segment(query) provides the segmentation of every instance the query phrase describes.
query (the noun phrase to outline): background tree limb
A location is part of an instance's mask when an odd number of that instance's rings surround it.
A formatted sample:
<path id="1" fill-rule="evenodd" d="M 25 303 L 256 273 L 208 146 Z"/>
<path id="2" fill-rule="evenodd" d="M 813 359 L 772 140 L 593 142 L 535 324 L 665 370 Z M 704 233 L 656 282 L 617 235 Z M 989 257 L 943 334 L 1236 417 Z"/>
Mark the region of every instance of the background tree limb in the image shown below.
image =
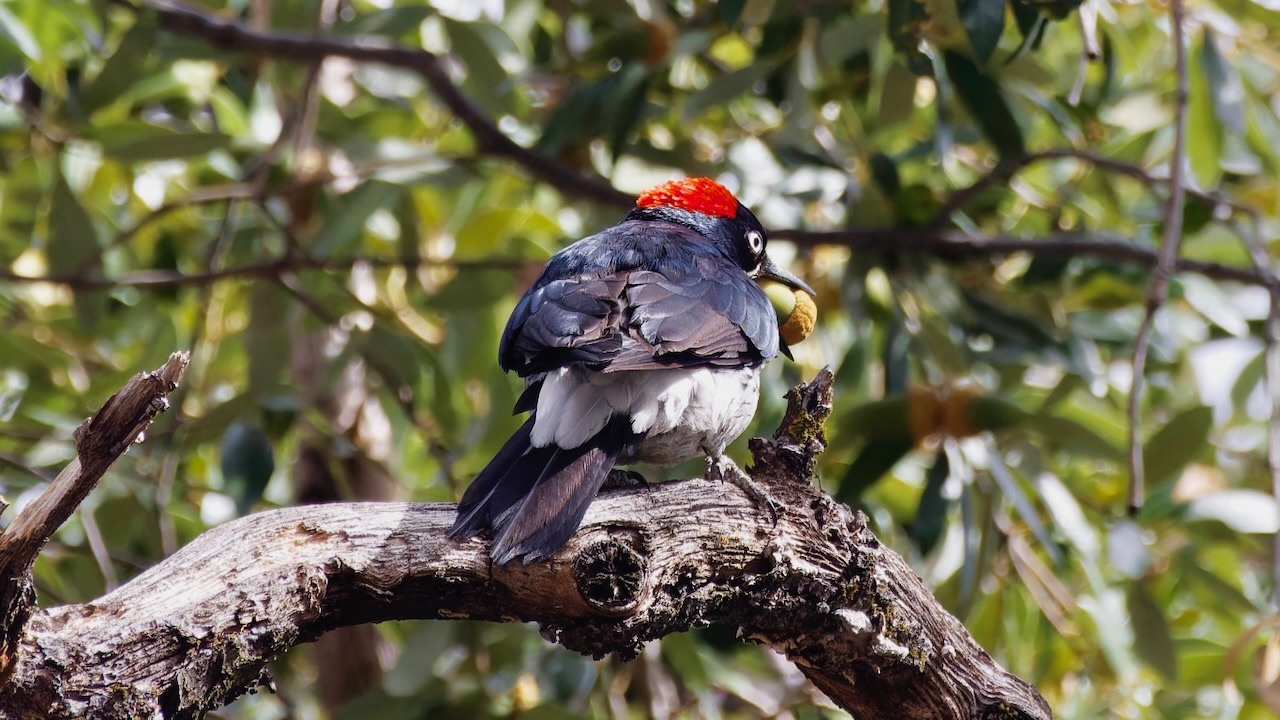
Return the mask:
<path id="1" fill-rule="evenodd" d="M 134 12 L 157 12 L 161 27 L 171 32 L 196 38 L 222 49 L 254 53 L 288 62 L 313 63 L 328 57 L 340 57 L 405 69 L 420 75 L 445 106 L 472 132 L 480 155 L 510 160 L 534 177 L 570 196 L 624 209 L 634 205 L 634 197 L 615 188 L 602 178 L 585 175 L 569 166 L 512 140 L 454 83 L 436 55 L 420 49 L 395 45 L 379 38 L 363 37 L 355 39 L 281 32 L 263 32 L 166 0 L 145 0 L 140 7 L 123 0 L 113 1 Z M 1121 260 L 1152 269 L 1157 265 L 1157 251 L 1135 245 L 1127 238 L 1077 233 L 1061 234 L 1043 238 L 988 237 L 945 230 L 946 220 L 981 193 L 1024 168 L 1041 162 L 1076 160 L 1110 173 L 1129 177 L 1155 190 L 1166 182 L 1140 166 L 1073 148 L 1051 148 L 998 164 L 972 184 L 954 192 L 927 227 L 917 230 L 880 230 L 862 229 L 821 231 L 794 229 L 775 230 L 770 235 L 806 246 L 841 245 L 862 251 L 903 250 L 929 253 L 944 257 L 987 257 L 1013 252 Z M 1196 272 L 1212 278 L 1270 286 L 1278 283 L 1275 276 L 1263 270 L 1173 257 L 1170 267 L 1179 272 Z M 1191 191 L 1192 196 L 1209 205 L 1244 210 L 1242 206 L 1214 193 Z M 119 284 L 181 284 L 181 277 L 135 277 Z M 54 278 L 59 282 L 86 287 L 117 284 L 90 278 Z M 199 284 L 224 277 L 205 274 L 191 281 Z M 19 276 L 4 279 L 19 281 L 32 279 Z"/>

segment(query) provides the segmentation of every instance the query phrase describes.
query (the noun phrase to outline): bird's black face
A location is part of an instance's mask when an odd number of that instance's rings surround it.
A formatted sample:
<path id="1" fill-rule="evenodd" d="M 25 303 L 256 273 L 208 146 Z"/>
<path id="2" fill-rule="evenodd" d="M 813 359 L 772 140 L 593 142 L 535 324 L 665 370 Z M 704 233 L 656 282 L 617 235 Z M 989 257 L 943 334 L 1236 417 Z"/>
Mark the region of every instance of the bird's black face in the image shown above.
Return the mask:
<path id="1" fill-rule="evenodd" d="M 720 220 L 720 231 L 714 239 L 743 270 L 754 276 L 767 258 L 767 233 L 759 221 L 749 209 L 739 204 L 736 216 Z"/>
<path id="2" fill-rule="evenodd" d="M 767 254 L 767 235 L 763 227 L 751 211 L 739 204 L 737 214 L 733 219 L 723 221 L 723 233 L 719 240 L 732 246 L 731 257 L 735 257 L 740 266 L 754 279 L 772 279 L 816 297 L 815 291 L 798 277 L 775 264 Z"/>

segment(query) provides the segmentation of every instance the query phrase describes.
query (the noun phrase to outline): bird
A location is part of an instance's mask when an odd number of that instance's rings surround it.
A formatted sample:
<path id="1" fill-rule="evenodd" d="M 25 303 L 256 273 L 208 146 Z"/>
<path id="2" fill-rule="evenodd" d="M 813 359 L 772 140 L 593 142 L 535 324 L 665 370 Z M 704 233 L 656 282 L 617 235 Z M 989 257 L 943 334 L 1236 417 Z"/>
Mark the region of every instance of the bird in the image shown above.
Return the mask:
<path id="1" fill-rule="evenodd" d="M 751 483 L 723 451 L 748 427 L 758 404 L 762 366 L 789 348 L 780 335 L 778 317 L 760 283 L 769 280 L 814 297 L 813 288 L 769 259 L 766 232 L 757 217 L 723 185 L 707 177 L 670 180 L 640 194 L 634 207 L 620 223 L 565 247 L 554 255 L 512 311 L 499 343 L 499 365 L 523 378 L 526 385 L 513 410 L 530 414 L 463 493 L 449 537 L 461 540 L 492 530 L 490 557 L 499 566 L 519 557 L 526 564 L 551 557 L 576 532 L 590 504 L 616 465 L 641 464 L 671 466 L 704 454 L 708 478 Z"/>

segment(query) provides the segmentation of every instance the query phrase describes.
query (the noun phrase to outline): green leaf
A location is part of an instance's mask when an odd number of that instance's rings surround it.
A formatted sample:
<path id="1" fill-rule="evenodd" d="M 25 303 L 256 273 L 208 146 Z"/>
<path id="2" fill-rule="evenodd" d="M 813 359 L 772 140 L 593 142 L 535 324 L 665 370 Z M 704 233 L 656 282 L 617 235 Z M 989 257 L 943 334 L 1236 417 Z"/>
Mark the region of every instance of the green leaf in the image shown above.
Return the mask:
<path id="1" fill-rule="evenodd" d="M 50 210 L 48 242 L 45 251 L 49 272 L 54 276 L 64 276 L 78 273 L 97 257 L 100 247 L 93 224 L 87 211 L 61 176 L 55 183 Z"/>
<path id="2" fill-rule="evenodd" d="M 89 116 L 96 110 L 113 102 L 131 86 L 147 74 L 147 68 L 154 64 L 157 16 L 153 11 L 140 14 L 136 23 L 124 34 L 116 48 L 96 76 L 84 85 L 79 95 L 79 103 L 84 113 Z"/>
<path id="3" fill-rule="evenodd" d="M 902 187 L 897 165 L 893 159 L 884 153 L 877 151 L 870 158 L 870 167 L 873 179 L 885 195 L 892 197 L 897 195 Z"/>
<path id="4" fill-rule="evenodd" d="M 1021 0 L 1011 0 L 1010 4 L 1018 30 L 1023 39 L 1022 46 L 1026 46 L 1037 37 L 1045 23 L 1043 16 L 1035 4 Z"/>
<path id="5" fill-rule="evenodd" d="M 1216 36 L 1211 25 L 1205 24 L 1203 31 L 1203 43 L 1200 60 L 1202 69 L 1207 80 L 1215 115 L 1225 129 L 1236 134 L 1243 134 L 1245 130 L 1245 120 L 1243 102 L 1246 95 L 1239 73 L 1235 65 L 1224 58 L 1217 47 Z"/>
<path id="6" fill-rule="evenodd" d="M 452 623 L 426 622 L 419 625 L 406 639 L 393 667 L 386 671 L 382 681 L 383 688 L 395 697 L 409 697 L 422 692 L 433 684 L 442 681 L 432 673 L 423 672 L 423 668 L 434 667 L 440 656 L 450 649 L 455 639 L 457 625 Z"/>
<path id="7" fill-rule="evenodd" d="M 1068 373 L 1064 375 L 1045 398 L 1037 409 L 1035 414 L 1046 415 L 1078 389 L 1085 387 L 1086 383 L 1080 375 L 1073 373 Z"/>
<path id="8" fill-rule="evenodd" d="M 1134 631 L 1130 623 L 1126 622 L 1125 598 L 1120 590 L 1114 587 L 1108 587 L 1100 590 L 1096 596 L 1085 595 L 1078 599 L 1079 606 L 1094 623 L 1097 642 L 1113 671 L 1119 676 L 1128 677 L 1138 669 L 1132 648 Z"/>
<path id="9" fill-rule="evenodd" d="M 1213 520 L 1221 522 L 1237 532 L 1255 534 L 1272 534 L 1280 530 L 1280 509 L 1272 496 L 1256 490 L 1241 489 L 1222 491 L 1199 497 L 1189 503 L 1186 518 L 1190 520 Z"/>
<path id="10" fill-rule="evenodd" d="M 1129 586 L 1126 596 L 1126 604 L 1134 632 L 1135 653 L 1142 660 L 1170 680 L 1176 680 L 1178 655 L 1177 649 L 1172 640 L 1167 622 L 1161 608 L 1146 590 L 1140 582 L 1133 582 Z"/>
<path id="11" fill-rule="evenodd" d="M 721 22 L 730 26 L 736 23 L 741 15 L 746 4 L 746 0 L 721 0 L 717 5 L 720 16 Z"/>
<path id="12" fill-rule="evenodd" d="M 1027 424 L 1040 432 L 1047 443 L 1053 446 L 1084 457 L 1114 461 L 1121 461 L 1124 457 L 1122 451 L 1100 435 L 1082 424 L 1068 418 L 1036 415 L 1028 417 Z"/>
<path id="13" fill-rule="evenodd" d="M 1180 470 L 1205 448 L 1213 420 L 1211 407 L 1198 406 L 1185 411 L 1174 418 L 1151 437 L 1145 444 L 1143 451 L 1144 469 L 1148 485 L 1159 484 Z"/>
<path id="14" fill-rule="evenodd" d="M 988 61 L 999 43 L 1005 24 L 1005 0 L 958 0 L 959 13 L 969 39 L 970 45 L 978 64 L 983 65 Z"/>
<path id="15" fill-rule="evenodd" d="M 309 248 L 313 257 L 326 258 L 350 252 L 358 248 L 366 222 L 373 213 L 380 209 L 392 206 L 398 202 L 404 191 L 404 187 L 379 180 L 368 180 L 352 191 L 341 197 L 337 211 L 333 212 L 311 241 Z"/>
<path id="16" fill-rule="evenodd" d="M 1244 408 L 1248 400 L 1264 377 L 1266 366 L 1266 354 L 1265 349 L 1259 349 L 1257 353 L 1241 370 L 1231 390 L 1231 401 L 1236 408 Z"/>
<path id="17" fill-rule="evenodd" d="M 18 159 L 10 167 L 3 181 L 3 197 L 0 201 L 0 264 L 8 264 L 27 249 L 35 232 L 37 220 L 45 194 L 41 181 L 38 160 L 30 155 Z"/>
<path id="18" fill-rule="evenodd" d="M 516 288 L 515 278 L 510 271 L 490 268 L 460 268 L 457 275 L 428 300 L 429 307 L 445 311 L 471 309 L 493 304 L 510 295 Z"/>
<path id="19" fill-rule="evenodd" d="M 438 14 L 434 8 L 424 5 L 415 5 L 411 6 L 398 6 L 372 11 L 362 11 L 351 22 L 338 24 L 334 29 L 345 34 L 358 35 L 379 34 L 383 35 L 400 36 L 410 29 L 417 30 L 425 19 Z"/>
<path id="20" fill-rule="evenodd" d="M 1059 345 L 1051 329 L 1043 320 L 1027 313 L 1009 307 L 1003 303 L 993 301 L 974 291 L 963 288 L 961 296 L 972 311 L 978 326 L 998 340 L 1005 340 L 1029 345 L 1034 348 L 1047 348 Z"/>
<path id="21" fill-rule="evenodd" d="M 933 464 L 926 473 L 926 485 L 921 495 L 914 520 L 908 528 L 908 534 L 922 554 L 927 554 L 935 547 L 942 534 L 945 525 L 947 513 L 955 500 L 944 496 L 943 490 L 949 475 L 949 461 L 946 452 L 938 452 Z"/>
<path id="22" fill-rule="evenodd" d="M 220 465 L 226 492 L 234 498 L 240 516 L 248 514 L 256 502 L 260 500 L 275 468 L 273 452 L 270 441 L 260 429 L 241 421 L 237 421 L 228 427 L 222 439 L 220 450 Z"/>
<path id="23" fill-rule="evenodd" d="M 701 656 L 700 648 L 691 633 L 676 633 L 663 639 L 661 647 L 662 656 L 681 679 L 691 689 L 699 690 L 709 687 L 710 680 L 706 665 Z"/>
<path id="24" fill-rule="evenodd" d="M 1207 39 L 1202 41 L 1195 54 L 1199 71 L 1189 70 L 1189 91 L 1187 111 L 1187 134 L 1186 151 L 1192 172 L 1201 187 L 1208 189 L 1216 187 L 1222 172 L 1220 163 L 1224 138 L 1224 129 L 1215 109 L 1213 81 L 1207 70 L 1206 54 L 1214 54 Z"/>
<path id="25" fill-rule="evenodd" d="M 987 441 L 990 475 L 1003 494 L 1012 502 L 1018 514 L 1037 539 L 1054 564 L 1061 565 L 1063 558 L 1061 550 L 1050 536 L 1047 529 L 1037 513 L 1030 499 L 1024 492 L 1018 480 L 1007 466 L 994 442 Z"/>
<path id="26" fill-rule="evenodd" d="M 352 700 L 343 704 L 339 710 L 332 715 L 333 720 L 364 720 L 368 718 L 377 718 L 381 720 L 421 720 L 429 711 L 424 709 L 424 699 L 420 696 L 392 697 L 385 688 L 375 687 L 374 689 L 356 697 Z M 440 713 L 431 712 L 432 717 L 439 717 Z M 522 717 L 528 717 L 526 712 Z"/>
<path id="27" fill-rule="evenodd" d="M 96 140 L 101 144 L 104 154 L 113 159 L 128 163 L 170 159 L 178 159 L 199 156 L 229 146 L 230 138 L 219 133 L 180 132 L 148 123 L 132 121 L 97 127 L 86 133 L 87 139 Z"/>
<path id="28" fill-rule="evenodd" d="M 685 100 L 681 115 L 682 119 L 687 122 L 697 119 L 713 107 L 721 107 L 744 94 L 776 69 L 776 64 L 771 62 L 758 62 L 719 77 L 700 90 L 688 96 Z"/>
<path id="29" fill-rule="evenodd" d="M 888 398 L 861 403 L 839 415 L 839 426 L 848 439 L 865 438 L 872 441 L 910 439 L 911 431 L 908 422 L 908 398 L 904 395 L 896 395 Z"/>
<path id="30" fill-rule="evenodd" d="M 500 112 L 508 105 L 512 87 L 507 73 L 497 59 L 498 53 L 515 49 L 510 39 L 499 26 L 479 21 L 461 22 L 445 18 L 444 24 L 449 34 L 451 53 L 461 60 L 466 69 L 465 85 L 472 90 L 485 90 L 471 95 L 491 112 Z"/>
<path id="31" fill-rule="evenodd" d="M 387 327 L 382 322 L 376 322 L 367 332 L 353 335 L 353 345 L 395 394 L 408 392 L 417 385 L 421 378 L 435 367 L 435 362 L 428 348 L 397 330 Z"/>
<path id="32" fill-rule="evenodd" d="M 1025 154 L 1025 143 L 1022 131 L 1011 109 L 999 84 L 964 55 L 953 51 L 948 51 L 943 54 L 947 74 L 958 95 L 979 126 L 984 136 L 996 149 L 1002 160 L 1013 160 Z"/>
<path id="33" fill-rule="evenodd" d="M 866 444 L 850 466 L 840 482 L 836 497 L 839 501 L 852 505 L 859 504 L 861 495 L 910 452 L 914 445 L 910 437 L 871 442 Z"/>
<path id="34" fill-rule="evenodd" d="M 0 4 L 0 44 L 8 45 L 16 49 L 29 60 L 35 62 L 40 62 L 42 56 L 39 44 L 23 23 L 9 11 L 4 4 Z"/>
<path id="35" fill-rule="evenodd" d="M 274 283 L 260 282 L 253 285 L 249 292 L 249 322 L 244 334 L 245 351 L 247 355 L 249 392 L 259 401 L 275 392 L 282 381 L 284 369 L 288 363 L 292 340 L 287 328 L 288 311 L 290 307 L 289 295 Z"/>
<path id="36" fill-rule="evenodd" d="M 612 127 L 608 128 L 606 135 L 612 157 L 616 159 L 623 153 L 626 143 L 632 132 L 644 118 L 648 85 L 650 73 L 645 64 L 632 62 L 626 65 L 618 75 L 609 103 L 616 111 L 610 115 Z"/>
<path id="37" fill-rule="evenodd" d="M 1248 323 L 1230 294 L 1221 285 L 1201 276 L 1190 275 L 1181 279 L 1184 290 L 1183 300 L 1208 320 L 1224 331 L 1237 337 L 1243 338 L 1249 335 Z"/>
<path id="38" fill-rule="evenodd" d="M 1055 527 L 1061 532 L 1080 555 L 1091 563 L 1096 562 L 1102 546 L 1096 529 L 1086 516 L 1083 510 L 1070 490 L 1057 476 L 1049 473 L 1041 473 L 1035 481 L 1044 507 L 1048 510 Z"/>
<path id="39" fill-rule="evenodd" d="M 923 3 L 916 0 L 888 0 L 887 29 L 890 41 L 897 50 L 905 55 L 910 70 L 917 75 L 929 75 L 929 60 L 920 49 L 919 39 L 916 34 L 918 25 L 928 20 L 927 12 Z"/>

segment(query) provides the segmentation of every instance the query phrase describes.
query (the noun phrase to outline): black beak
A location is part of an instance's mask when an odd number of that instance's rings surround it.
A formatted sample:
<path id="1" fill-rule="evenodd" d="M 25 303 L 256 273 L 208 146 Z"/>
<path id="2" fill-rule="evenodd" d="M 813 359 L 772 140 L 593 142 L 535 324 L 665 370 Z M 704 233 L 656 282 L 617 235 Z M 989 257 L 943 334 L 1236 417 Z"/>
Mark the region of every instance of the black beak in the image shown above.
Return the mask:
<path id="1" fill-rule="evenodd" d="M 756 278 L 766 278 L 775 280 L 795 289 L 803 291 L 816 299 L 816 292 L 800 278 L 775 264 L 769 257 L 765 256 L 759 267 Z"/>

